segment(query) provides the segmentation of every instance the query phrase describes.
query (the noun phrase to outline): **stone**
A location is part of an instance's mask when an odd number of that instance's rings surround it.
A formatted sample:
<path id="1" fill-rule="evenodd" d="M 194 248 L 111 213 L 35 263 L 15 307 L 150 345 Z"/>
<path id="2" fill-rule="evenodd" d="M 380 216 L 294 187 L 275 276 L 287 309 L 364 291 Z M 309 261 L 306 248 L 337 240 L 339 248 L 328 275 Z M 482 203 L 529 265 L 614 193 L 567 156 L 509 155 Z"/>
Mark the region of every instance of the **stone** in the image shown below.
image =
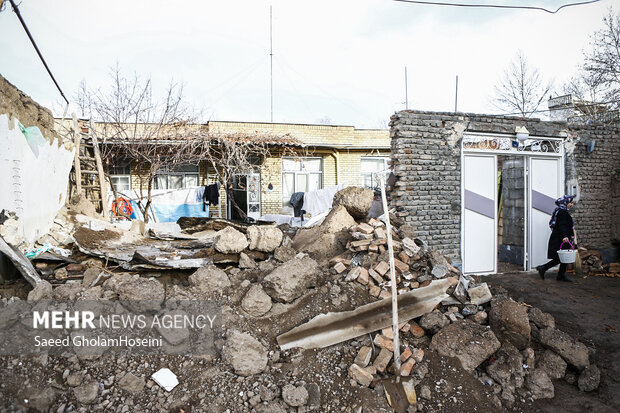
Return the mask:
<path id="1" fill-rule="evenodd" d="M 528 312 L 529 320 L 535 324 L 539 329 L 550 328 L 555 328 L 555 322 L 554 317 L 550 314 L 542 312 L 541 310 L 535 307 L 531 307 Z"/>
<path id="2" fill-rule="evenodd" d="M 271 297 L 267 294 L 265 292 L 260 284 L 253 284 L 244 297 L 241 303 L 243 309 L 252 316 L 256 317 L 260 317 L 267 313 L 271 309 L 272 305 Z"/>
<path id="3" fill-rule="evenodd" d="M 249 376 L 263 372 L 267 366 L 268 356 L 267 349 L 257 340 L 248 333 L 243 333 L 232 329 L 228 334 L 222 350 L 222 357 L 225 362 L 232 366 L 236 374 L 242 376 Z"/>
<path id="4" fill-rule="evenodd" d="M 281 262 L 285 262 L 290 260 L 294 258 L 297 253 L 298 252 L 289 246 L 281 246 L 277 248 L 276 248 L 274 252 L 274 258 L 279 261 Z"/>
<path id="5" fill-rule="evenodd" d="M 446 265 L 441 264 L 443 265 L 435 265 L 432 270 L 431 273 L 435 278 L 443 278 L 447 275 L 449 271 L 449 267 Z"/>
<path id="6" fill-rule="evenodd" d="M 205 292 L 216 293 L 220 294 L 229 287 L 231 286 L 230 279 L 226 273 L 215 265 L 211 264 L 197 269 L 194 273 L 189 276 L 188 280 L 190 285 L 197 287 Z"/>
<path id="7" fill-rule="evenodd" d="M 232 227 L 227 227 L 215 233 L 214 240 L 214 247 L 217 251 L 225 254 L 238 253 L 242 251 L 248 247 L 249 243 L 245 235 Z"/>
<path id="8" fill-rule="evenodd" d="M 133 394 L 137 394 L 141 392 L 144 388 L 145 384 L 145 380 L 141 377 L 137 377 L 132 373 L 127 373 L 123 378 L 119 380 L 118 384 L 121 389 L 129 393 Z"/>
<path id="9" fill-rule="evenodd" d="M 402 239 L 406 238 L 413 239 L 415 238 L 415 233 L 414 229 L 411 225 L 407 224 L 406 224 L 399 226 L 398 233 L 399 237 Z"/>
<path id="10" fill-rule="evenodd" d="M 554 397 L 554 388 L 553 384 L 551 380 L 543 370 L 539 369 L 534 369 L 526 378 L 526 387 L 531 393 L 533 399 L 552 398 Z"/>
<path id="11" fill-rule="evenodd" d="M 37 387 L 26 386 L 19 390 L 16 398 L 16 402 L 23 407 L 24 411 L 34 411 L 44 413 L 48 412 L 55 399 L 55 393 L 52 388 L 48 387 L 41 388 Z M 7 409 L 6 411 L 11 411 Z"/>
<path id="12" fill-rule="evenodd" d="M 58 269 L 54 272 L 54 276 L 56 280 L 64 280 L 68 278 L 68 273 L 67 269 L 63 267 L 63 268 Z"/>
<path id="13" fill-rule="evenodd" d="M 84 272 L 82 280 L 82 285 L 85 287 L 89 287 L 93 286 L 94 281 L 98 278 L 102 271 L 101 268 L 94 267 L 90 267 Z"/>
<path id="14" fill-rule="evenodd" d="M 81 371 L 77 371 L 79 372 L 74 372 L 69 374 L 66 378 L 67 385 L 74 387 L 78 386 L 82 384 L 84 377 L 84 373 Z"/>
<path id="15" fill-rule="evenodd" d="M 351 216 L 358 219 L 362 219 L 367 216 L 372 204 L 374 197 L 373 191 L 367 188 L 350 186 L 339 191 L 334 195 L 332 203 L 333 207 L 344 206 Z"/>
<path id="16" fill-rule="evenodd" d="M 387 367 L 393 356 L 393 350 L 389 350 L 384 348 L 382 348 L 379 354 L 376 358 L 373 363 L 373 367 L 375 367 L 377 371 L 382 372 L 384 372 Z"/>
<path id="17" fill-rule="evenodd" d="M 367 387 L 372 383 L 374 377 L 367 368 L 363 368 L 355 364 L 353 364 L 349 367 L 348 372 L 349 376 L 356 381 L 362 386 Z"/>
<path id="18" fill-rule="evenodd" d="M 478 309 L 477 305 L 471 304 L 466 304 L 461 311 L 461 314 L 465 315 L 463 316 L 468 316 L 475 315 L 478 311 Z"/>
<path id="19" fill-rule="evenodd" d="M 253 225 L 248 228 L 247 232 L 247 236 L 249 240 L 249 249 L 265 252 L 272 252 L 281 245 L 283 238 L 283 233 L 278 227 L 267 225 Z"/>
<path id="20" fill-rule="evenodd" d="M 474 321 L 480 324 L 482 324 L 486 323 L 488 316 L 488 314 L 484 311 L 480 311 L 477 313 L 472 317 Z"/>
<path id="21" fill-rule="evenodd" d="M 484 304 L 491 301 L 492 295 L 488 287 L 487 283 L 482 283 L 477 286 L 469 288 L 468 293 L 470 297 L 471 304 L 479 305 Z"/>
<path id="22" fill-rule="evenodd" d="M 40 280 L 30 292 L 28 293 L 27 300 L 28 303 L 36 303 L 44 299 L 51 299 L 53 291 L 52 285 L 48 281 L 44 280 Z"/>
<path id="23" fill-rule="evenodd" d="M 567 334 L 559 330 L 550 328 L 547 328 L 540 330 L 540 341 L 542 345 L 558 354 L 566 361 L 581 371 L 582 370 L 589 365 L 589 354 L 586 346 L 583 344 L 575 340 Z"/>
<path id="24" fill-rule="evenodd" d="M 257 413 L 287 413 L 287 409 L 285 403 L 279 400 L 277 401 L 273 401 L 263 405 L 258 405 L 256 408 Z"/>
<path id="25" fill-rule="evenodd" d="M 309 394 L 307 405 L 310 406 L 320 406 L 321 402 L 321 393 L 319 385 L 315 383 L 309 383 L 304 386 L 308 392 L 308 396 Z"/>
<path id="26" fill-rule="evenodd" d="M 525 372 L 523 368 L 523 357 L 517 348 L 509 342 L 505 342 L 497 353 L 494 361 L 488 365 L 486 370 L 489 376 L 505 389 L 510 389 L 509 393 L 514 393 L 513 389 L 522 387 L 524 383 Z"/>
<path id="27" fill-rule="evenodd" d="M 259 388 L 259 395 L 263 401 L 271 401 L 278 397 L 279 397 L 280 393 L 279 387 L 276 386 L 268 387 L 262 384 Z"/>
<path id="28" fill-rule="evenodd" d="M 308 401 L 309 395 L 307 389 L 303 386 L 299 386 L 297 387 L 291 384 L 286 384 L 282 389 L 282 398 L 286 404 L 292 407 L 297 407 L 306 405 Z"/>
<path id="29" fill-rule="evenodd" d="M 567 369 L 567 364 L 561 356 L 550 350 L 545 350 L 541 357 L 539 359 L 537 363 L 537 368 L 544 370 L 551 379 L 560 379 L 564 377 Z"/>
<path id="30" fill-rule="evenodd" d="M 253 258 L 242 252 L 239 255 L 239 268 L 246 269 L 253 269 L 257 266 L 255 261 Z"/>
<path id="31" fill-rule="evenodd" d="M 421 327 L 425 330 L 430 332 L 431 334 L 435 334 L 444 327 L 451 323 L 449 320 L 444 314 L 437 310 L 435 310 L 422 316 L 419 322 L 420 327 Z"/>
<path id="32" fill-rule="evenodd" d="M 427 400 L 431 400 L 431 390 L 429 386 L 425 385 L 422 385 L 420 389 L 420 397 Z"/>
<path id="33" fill-rule="evenodd" d="M 99 395 L 99 383 L 95 381 L 91 381 L 74 388 L 74 395 L 79 403 L 86 404 L 90 404 L 96 401 Z"/>
<path id="34" fill-rule="evenodd" d="M 502 341 L 507 341 L 513 344 L 517 349 L 522 350 L 528 347 L 530 343 L 530 327 L 527 309 L 524 305 L 518 303 L 512 300 L 492 300 L 492 308 L 489 314 L 489 320 L 491 328 L 497 337 Z"/>
<path id="35" fill-rule="evenodd" d="M 372 348 L 368 346 L 363 346 L 359 351 L 354 361 L 354 364 L 356 364 L 361 367 L 366 367 L 370 363 L 372 355 Z"/>
<path id="36" fill-rule="evenodd" d="M 78 283 L 67 283 L 60 285 L 53 289 L 53 298 L 59 300 L 74 301 L 79 293 L 82 291 L 82 285 Z"/>
<path id="37" fill-rule="evenodd" d="M 590 365 L 583 370 L 579 376 L 578 381 L 578 387 L 581 391 L 585 392 L 589 392 L 595 390 L 599 387 L 600 381 L 600 371 L 596 365 Z"/>
<path id="38" fill-rule="evenodd" d="M 386 349 L 390 351 L 394 351 L 394 345 L 393 340 L 381 334 L 377 334 L 374 339 L 373 341 L 375 345 L 383 349 Z"/>
<path id="39" fill-rule="evenodd" d="M 463 368 L 470 372 L 472 371 L 499 349 L 501 345 L 499 341 L 491 330 L 467 319 L 460 320 L 445 327 L 432 337 L 430 348 L 442 355 L 450 357 L 456 357 L 460 362 Z"/>
<path id="40" fill-rule="evenodd" d="M 303 258 L 298 258 L 285 262 L 264 278 L 263 282 L 263 286 L 265 290 L 275 301 L 288 303 L 303 295 L 309 287 L 316 285 L 318 275 L 320 270 L 317 262 L 311 258 L 307 256 Z"/>
<path id="41" fill-rule="evenodd" d="M 160 309 L 165 297 L 165 291 L 162 283 L 154 279 L 148 279 L 123 273 L 111 277 L 103 283 L 103 288 L 112 291 L 118 295 L 119 300 L 121 300 L 125 306 L 136 312 L 150 311 L 152 310 L 156 311 Z"/>

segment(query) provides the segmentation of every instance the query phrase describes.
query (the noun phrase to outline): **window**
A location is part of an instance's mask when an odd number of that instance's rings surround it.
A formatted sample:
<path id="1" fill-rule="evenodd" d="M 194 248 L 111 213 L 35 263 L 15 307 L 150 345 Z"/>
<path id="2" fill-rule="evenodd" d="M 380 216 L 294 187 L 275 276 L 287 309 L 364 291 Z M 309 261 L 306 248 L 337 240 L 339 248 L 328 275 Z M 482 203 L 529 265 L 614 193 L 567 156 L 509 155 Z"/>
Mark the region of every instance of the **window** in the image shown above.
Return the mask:
<path id="1" fill-rule="evenodd" d="M 154 178 L 154 189 L 178 189 L 189 188 L 199 186 L 199 165 L 182 165 L 174 168 L 165 168 L 157 172 Z"/>
<path id="2" fill-rule="evenodd" d="M 374 174 L 374 173 L 388 169 L 388 164 L 389 158 L 385 157 L 362 157 L 360 161 L 360 165 L 361 185 L 368 188 L 373 189 L 377 189 L 380 185 Z"/>
<path id="3" fill-rule="evenodd" d="M 120 159 L 108 170 L 113 185 L 116 191 L 126 191 L 131 189 L 131 172 L 130 161 L 126 159 Z"/>
<path id="4" fill-rule="evenodd" d="M 291 195 L 296 192 L 308 192 L 321 189 L 323 181 L 322 176 L 322 158 L 282 158 L 282 196 L 283 212 L 292 212 L 292 208 L 288 204 Z"/>

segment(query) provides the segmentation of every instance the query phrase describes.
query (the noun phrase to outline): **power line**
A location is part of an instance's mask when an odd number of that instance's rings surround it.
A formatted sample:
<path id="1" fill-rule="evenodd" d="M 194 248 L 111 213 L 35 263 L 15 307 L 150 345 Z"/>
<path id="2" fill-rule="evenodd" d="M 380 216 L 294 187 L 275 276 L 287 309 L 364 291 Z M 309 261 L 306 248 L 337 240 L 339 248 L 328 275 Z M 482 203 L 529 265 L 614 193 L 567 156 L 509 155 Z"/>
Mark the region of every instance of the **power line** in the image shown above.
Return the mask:
<path id="1" fill-rule="evenodd" d="M 392 1 L 402 2 L 425 5 L 445 6 L 460 7 L 487 8 L 514 9 L 537 10 L 546 12 L 552 14 L 554 14 L 567 7 L 583 5 L 599 2 L 601 0 L 593 0 L 571 3 L 562 5 L 555 10 L 550 10 L 542 7 L 532 6 L 499 5 L 491 4 L 469 4 L 445 2 L 419 1 L 417 0 L 394 0 Z"/>
<path id="2" fill-rule="evenodd" d="M 56 86 L 61 95 L 67 104 L 69 106 L 69 102 L 56 80 L 47 64 L 42 55 L 27 26 L 17 6 L 13 0 L 9 0 L 13 9 L 30 40 L 47 71 L 52 80 Z"/>

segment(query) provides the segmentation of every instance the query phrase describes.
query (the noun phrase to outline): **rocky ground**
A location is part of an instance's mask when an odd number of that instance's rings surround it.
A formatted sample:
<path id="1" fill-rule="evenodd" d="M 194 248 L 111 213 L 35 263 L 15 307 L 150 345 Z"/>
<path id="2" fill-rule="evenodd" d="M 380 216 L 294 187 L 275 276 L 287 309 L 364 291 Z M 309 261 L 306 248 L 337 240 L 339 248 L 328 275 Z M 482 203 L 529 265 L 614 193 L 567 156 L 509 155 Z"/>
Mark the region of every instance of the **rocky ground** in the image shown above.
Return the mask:
<path id="1" fill-rule="evenodd" d="M 34 287 L 19 282 L 0 290 L 3 297 L 0 324 L 6 327 L 19 323 L 9 310 L 23 299 L 33 304 L 48 297 L 76 303 L 81 300 L 146 301 L 159 305 L 182 299 L 211 301 L 221 308 L 222 335 L 213 342 L 213 352 L 203 356 L 101 353 L 85 355 L 71 351 L 58 355 L 0 357 L 0 411 L 84 412 L 88 411 L 261 412 L 390 412 L 382 383 L 394 379 L 392 330 L 386 328 L 321 349 L 281 350 L 275 338 L 323 313 L 347 311 L 391 296 L 387 246 L 387 228 L 381 220 L 365 218 L 373 196 L 360 189 L 346 189 L 320 227 L 298 230 L 270 226 L 219 229 L 209 248 L 234 259 L 232 263 L 205 266 L 194 271 L 129 272 L 116 268 L 102 275 L 103 260 L 84 259 L 79 277 L 61 271 L 61 283 L 56 275 Z M 449 289 L 441 304 L 423 316 L 401 322 L 400 329 L 402 374 L 415 384 L 416 402 L 407 411 L 446 412 L 527 412 L 556 406 L 558 394 L 595 400 L 606 394 L 597 406 L 614 405 L 609 374 L 615 372 L 605 365 L 602 376 L 598 366 L 611 360 L 601 356 L 594 344 L 565 322 L 556 326 L 555 312 L 526 299 L 507 282 L 505 287 L 462 275 L 439 254 L 428 249 L 423 240 L 416 239 L 414 229 L 396 220 L 393 233 L 398 294 L 405 294 L 441 283 Z M 168 392 L 152 380 L 151 375 L 163 367 L 172 370 L 180 384 Z M 174 337 L 166 336 L 170 347 L 182 344 Z M 571 404 L 570 398 L 558 403 Z"/>

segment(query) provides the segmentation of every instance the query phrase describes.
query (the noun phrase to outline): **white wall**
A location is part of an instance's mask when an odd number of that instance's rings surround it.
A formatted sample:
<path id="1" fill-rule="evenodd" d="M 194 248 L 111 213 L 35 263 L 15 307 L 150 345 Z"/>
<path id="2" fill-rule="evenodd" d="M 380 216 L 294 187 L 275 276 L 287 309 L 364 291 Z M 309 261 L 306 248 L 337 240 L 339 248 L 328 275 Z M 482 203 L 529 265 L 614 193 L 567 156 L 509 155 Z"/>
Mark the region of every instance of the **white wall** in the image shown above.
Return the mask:
<path id="1" fill-rule="evenodd" d="M 56 139 L 50 144 L 48 138 L 38 146 L 39 153 L 36 157 L 18 126 L 16 118 L 10 119 L 8 115 L 0 114 L 0 211 L 4 209 L 16 213 L 19 219 L 21 235 L 30 243 L 48 232 L 57 213 L 65 201 L 68 179 L 74 156 L 73 151 L 59 145 Z"/>

